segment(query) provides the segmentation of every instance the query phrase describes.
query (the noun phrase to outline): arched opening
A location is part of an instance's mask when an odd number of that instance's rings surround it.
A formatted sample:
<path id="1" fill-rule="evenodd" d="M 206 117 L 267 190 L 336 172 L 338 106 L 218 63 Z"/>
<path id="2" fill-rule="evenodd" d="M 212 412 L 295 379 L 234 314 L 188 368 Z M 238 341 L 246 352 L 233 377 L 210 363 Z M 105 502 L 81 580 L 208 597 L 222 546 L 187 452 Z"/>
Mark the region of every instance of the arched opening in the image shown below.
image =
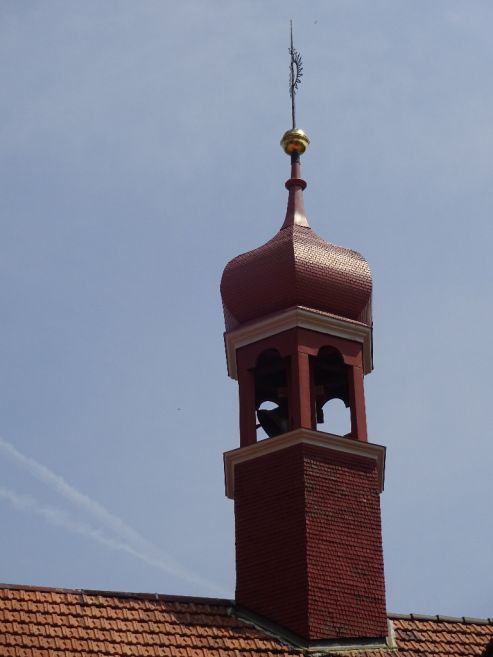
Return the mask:
<path id="1" fill-rule="evenodd" d="M 288 360 L 282 358 L 277 350 L 270 349 L 263 352 L 258 358 L 254 372 L 255 388 L 255 405 L 257 417 L 257 439 L 272 437 L 289 431 L 288 386 Z"/>
<path id="2" fill-rule="evenodd" d="M 351 434 L 351 417 L 350 410 L 341 399 L 334 398 L 326 402 L 323 408 L 324 418 L 324 430 L 330 433 L 340 436 L 345 436 Z"/>
<path id="3" fill-rule="evenodd" d="M 332 347 L 322 347 L 312 362 L 315 405 L 314 411 L 316 418 L 316 426 L 323 425 L 323 431 L 340 435 L 349 435 L 351 431 L 351 416 L 349 406 L 348 374 L 347 367 L 339 351 Z"/>

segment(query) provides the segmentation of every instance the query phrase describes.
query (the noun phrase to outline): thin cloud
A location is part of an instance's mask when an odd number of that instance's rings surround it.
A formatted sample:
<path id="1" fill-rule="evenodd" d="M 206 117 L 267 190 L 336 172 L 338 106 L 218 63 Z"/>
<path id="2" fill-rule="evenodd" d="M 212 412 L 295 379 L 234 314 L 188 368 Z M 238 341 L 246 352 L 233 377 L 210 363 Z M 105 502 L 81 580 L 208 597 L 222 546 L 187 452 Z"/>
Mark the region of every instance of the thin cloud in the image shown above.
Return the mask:
<path id="1" fill-rule="evenodd" d="M 68 483 L 65 479 L 44 465 L 22 453 L 9 442 L 0 437 L 0 450 L 12 460 L 34 477 L 49 487 L 62 498 L 83 510 L 97 520 L 107 530 L 117 535 L 118 539 L 110 537 L 103 531 L 80 522 L 74 519 L 61 509 L 42 505 L 32 497 L 20 495 L 9 489 L 0 488 L 0 498 L 7 501 L 18 510 L 32 512 L 42 517 L 48 522 L 96 541 L 110 549 L 122 550 L 148 564 L 191 583 L 197 584 L 217 593 L 224 594 L 216 585 L 184 568 L 168 554 L 146 539 L 121 519 L 107 510 L 100 504 Z"/>

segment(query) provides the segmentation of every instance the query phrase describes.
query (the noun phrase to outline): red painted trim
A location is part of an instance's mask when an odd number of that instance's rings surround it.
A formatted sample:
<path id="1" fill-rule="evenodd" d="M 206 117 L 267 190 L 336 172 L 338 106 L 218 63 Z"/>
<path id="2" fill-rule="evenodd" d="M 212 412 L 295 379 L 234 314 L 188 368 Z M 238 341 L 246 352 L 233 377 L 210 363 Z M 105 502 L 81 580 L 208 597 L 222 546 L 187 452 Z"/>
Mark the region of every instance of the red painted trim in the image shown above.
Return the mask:
<path id="1" fill-rule="evenodd" d="M 237 349 L 238 378 L 240 390 L 240 445 L 245 446 L 256 442 L 255 384 L 252 373 L 262 352 L 271 349 L 277 350 L 282 358 L 290 358 L 289 379 L 289 401 L 291 429 L 303 428 L 316 429 L 315 406 L 315 393 L 309 357 L 316 357 L 322 347 L 333 347 L 341 353 L 343 361 L 348 368 L 348 384 L 351 415 L 351 437 L 367 442 L 367 434 L 363 376 L 363 347 L 361 343 L 298 327 L 295 327 Z"/>
<path id="2" fill-rule="evenodd" d="M 242 369 L 238 371 L 239 394 L 240 435 L 240 443 L 241 447 L 256 443 L 256 419 L 255 396 L 255 389 L 253 371 Z"/>

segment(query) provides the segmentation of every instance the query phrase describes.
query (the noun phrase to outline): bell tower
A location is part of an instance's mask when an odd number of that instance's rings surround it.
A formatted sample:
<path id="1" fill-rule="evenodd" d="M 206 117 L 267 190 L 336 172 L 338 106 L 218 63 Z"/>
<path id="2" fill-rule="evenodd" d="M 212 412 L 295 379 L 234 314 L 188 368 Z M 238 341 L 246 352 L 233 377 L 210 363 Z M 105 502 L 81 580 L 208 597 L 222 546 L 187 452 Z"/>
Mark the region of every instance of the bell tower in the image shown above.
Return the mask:
<path id="1" fill-rule="evenodd" d="M 284 134 L 280 144 L 291 159 L 291 174 L 286 184 L 288 199 L 286 216 L 279 232 L 265 244 L 230 261 L 223 272 L 221 287 L 226 329 L 224 334 L 229 375 L 239 383 L 240 446 L 224 454 L 226 495 L 234 500 L 236 543 L 236 603 L 240 612 L 306 645 L 363 646 L 384 645 L 387 631 L 379 494 L 383 490 L 385 447 L 368 442 L 363 377 L 372 370 L 371 274 L 366 260 L 357 252 L 326 242 L 310 228 L 304 211 L 303 192 L 307 185 L 301 176 L 300 157 L 309 145 L 308 136 L 294 124 L 294 96 L 301 60 L 291 44 L 291 86 L 293 105 L 293 128 Z M 324 414 L 327 402 L 339 398 L 350 412 L 350 429 L 344 436 L 330 433 L 330 414 Z"/>

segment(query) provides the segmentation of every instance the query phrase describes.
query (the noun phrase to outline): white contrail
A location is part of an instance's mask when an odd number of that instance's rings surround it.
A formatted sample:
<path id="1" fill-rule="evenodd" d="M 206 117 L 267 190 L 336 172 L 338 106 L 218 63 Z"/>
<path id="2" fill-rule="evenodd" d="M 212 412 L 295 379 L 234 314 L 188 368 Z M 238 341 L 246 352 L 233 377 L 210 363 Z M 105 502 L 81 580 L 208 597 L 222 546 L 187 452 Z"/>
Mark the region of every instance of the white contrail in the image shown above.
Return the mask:
<path id="1" fill-rule="evenodd" d="M 44 465 L 25 455 L 15 448 L 11 443 L 0 437 L 0 449 L 13 460 L 27 470 L 38 479 L 50 487 L 62 497 L 78 506 L 100 520 L 105 526 L 109 527 L 119 535 L 132 542 L 143 543 L 149 547 L 150 543 L 118 517 L 109 512 L 101 505 L 76 489 L 65 481 L 63 477 L 55 473 Z"/>
<path id="2" fill-rule="evenodd" d="M 40 504 L 33 498 L 27 495 L 20 495 L 9 488 L 0 488 L 0 498 L 7 501 L 18 510 L 32 512 L 40 516 L 51 524 L 91 539 L 110 549 L 123 551 L 141 560 L 149 565 L 156 567 L 165 572 L 170 573 L 169 564 L 153 558 L 144 553 L 140 552 L 130 545 L 107 536 L 100 529 L 96 529 L 86 524 L 73 519 L 66 512 L 59 508 Z M 175 570 L 173 574 L 195 582 L 195 578 L 180 568 L 179 571 Z"/>
<path id="3" fill-rule="evenodd" d="M 118 541 L 108 537 L 99 530 L 75 521 L 64 512 L 58 509 L 42 506 L 32 498 L 21 496 L 6 489 L 0 489 L 0 497 L 7 500 L 17 508 L 23 510 L 30 510 L 44 517 L 47 521 L 91 538 L 109 547 L 122 550 L 163 571 L 204 587 L 218 594 L 224 595 L 217 585 L 185 569 L 169 555 L 142 536 L 121 519 L 110 512 L 97 502 L 70 485 L 65 479 L 37 461 L 25 455 L 4 439 L 0 437 L 0 450 L 38 479 L 55 491 L 58 495 L 87 512 L 100 522 L 106 529 L 115 533 L 122 540 Z"/>
<path id="4" fill-rule="evenodd" d="M 39 504 L 35 499 L 27 495 L 21 495 L 8 488 L 0 488 L 0 498 L 9 502 L 12 506 L 18 510 L 32 512 L 42 517 L 51 524 L 64 528 L 75 533 L 81 534 L 95 540 L 112 549 L 117 549 L 129 552 L 135 556 L 142 556 L 135 554 L 131 547 L 121 542 L 108 537 L 99 529 L 95 529 L 85 524 L 70 518 L 66 512 L 58 508 Z M 143 559 L 145 562 L 145 555 Z"/>

